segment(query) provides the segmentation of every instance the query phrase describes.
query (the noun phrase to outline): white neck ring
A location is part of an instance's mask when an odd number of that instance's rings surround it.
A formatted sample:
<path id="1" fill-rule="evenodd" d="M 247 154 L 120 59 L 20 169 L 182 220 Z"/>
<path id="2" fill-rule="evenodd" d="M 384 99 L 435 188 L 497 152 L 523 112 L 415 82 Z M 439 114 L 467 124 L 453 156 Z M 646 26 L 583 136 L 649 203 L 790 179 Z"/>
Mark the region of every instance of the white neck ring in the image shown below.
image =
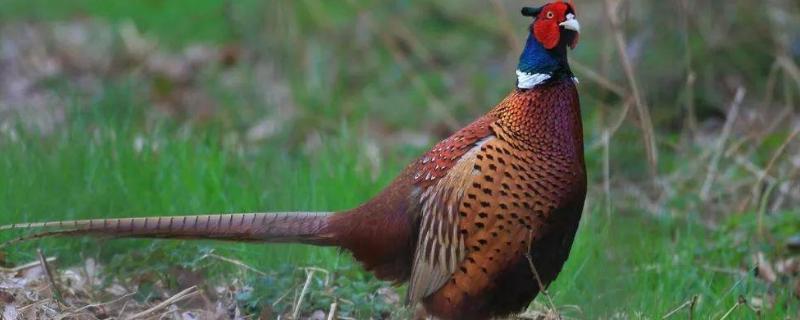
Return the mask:
<path id="1" fill-rule="evenodd" d="M 517 87 L 521 89 L 530 89 L 540 84 L 549 79 L 552 75 L 544 73 L 535 73 L 523 72 L 519 70 L 516 70 L 517 80 Z"/>

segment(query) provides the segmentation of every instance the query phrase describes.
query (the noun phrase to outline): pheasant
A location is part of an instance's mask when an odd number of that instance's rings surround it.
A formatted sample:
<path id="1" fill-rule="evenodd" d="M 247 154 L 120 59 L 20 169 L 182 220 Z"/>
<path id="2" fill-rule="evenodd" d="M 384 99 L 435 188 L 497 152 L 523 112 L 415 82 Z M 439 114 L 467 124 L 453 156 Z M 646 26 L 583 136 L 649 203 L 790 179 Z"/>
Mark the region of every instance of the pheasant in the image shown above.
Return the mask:
<path id="1" fill-rule="evenodd" d="M 359 207 L 339 213 L 319 212 L 267 213 L 84 220 L 5 225 L 0 230 L 38 228 L 39 232 L 21 239 L 55 236 L 103 235 L 117 237 L 208 239 L 260 242 L 294 242 L 343 248 L 379 279 L 408 283 L 406 299 L 409 305 L 422 304 L 429 315 L 445 319 L 483 319 L 508 315 L 522 310 L 547 286 L 556 278 L 567 258 L 579 223 L 586 194 L 586 173 L 583 152 L 582 126 L 576 81 L 568 65 L 567 49 L 576 47 L 580 29 L 573 3 L 556 1 L 537 8 L 525 7 L 520 13 L 534 19 L 516 71 L 516 85 L 507 97 L 486 114 L 441 142 L 404 169 L 394 181 L 379 194 Z"/>

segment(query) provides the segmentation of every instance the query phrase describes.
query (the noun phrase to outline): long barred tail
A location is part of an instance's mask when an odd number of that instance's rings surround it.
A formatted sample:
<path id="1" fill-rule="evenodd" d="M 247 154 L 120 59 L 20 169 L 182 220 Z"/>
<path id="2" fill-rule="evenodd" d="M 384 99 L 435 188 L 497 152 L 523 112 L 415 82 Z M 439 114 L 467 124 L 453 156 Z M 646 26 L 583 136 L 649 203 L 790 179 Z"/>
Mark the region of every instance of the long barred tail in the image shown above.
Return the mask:
<path id="1" fill-rule="evenodd" d="M 37 232 L 0 244 L 1 248 L 23 241 L 52 236 L 81 236 L 86 235 L 133 238 L 160 238 L 205 239 L 260 242 L 295 242 L 322 245 L 331 245 L 334 237 L 327 225 L 331 212 L 277 212 L 275 213 L 258 213 L 157 217 L 79 220 L 16 224 L 0 226 L 0 232 L 17 229 L 35 229 Z"/>

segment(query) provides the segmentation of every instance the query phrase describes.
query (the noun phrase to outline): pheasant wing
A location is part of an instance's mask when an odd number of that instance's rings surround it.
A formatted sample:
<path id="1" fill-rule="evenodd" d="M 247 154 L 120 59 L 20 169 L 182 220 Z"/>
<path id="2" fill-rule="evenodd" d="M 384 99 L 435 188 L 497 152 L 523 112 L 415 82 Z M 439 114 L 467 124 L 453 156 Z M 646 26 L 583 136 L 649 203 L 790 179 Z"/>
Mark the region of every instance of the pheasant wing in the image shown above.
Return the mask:
<path id="1" fill-rule="evenodd" d="M 418 189 L 420 227 L 414 257 L 407 298 L 407 303 L 414 304 L 438 289 L 448 280 L 465 253 L 461 236 L 457 233 L 458 221 L 457 211 L 470 177 L 475 158 L 482 145 L 496 138 L 491 133 L 490 126 L 495 119 L 490 116 L 485 116 L 435 146 L 419 160 L 414 168 L 414 182 Z"/>
<path id="2" fill-rule="evenodd" d="M 555 191 L 549 184 L 558 179 L 556 172 L 545 166 L 545 162 L 505 141 L 492 135 L 480 140 L 454 164 L 447 174 L 421 194 L 422 215 L 408 295 L 409 301 L 414 302 L 436 293 L 438 298 L 445 297 L 446 303 L 457 304 L 463 303 L 464 297 L 479 295 L 492 285 L 497 276 L 524 257 L 532 243 L 545 230 L 542 226 L 558 200 Z"/>

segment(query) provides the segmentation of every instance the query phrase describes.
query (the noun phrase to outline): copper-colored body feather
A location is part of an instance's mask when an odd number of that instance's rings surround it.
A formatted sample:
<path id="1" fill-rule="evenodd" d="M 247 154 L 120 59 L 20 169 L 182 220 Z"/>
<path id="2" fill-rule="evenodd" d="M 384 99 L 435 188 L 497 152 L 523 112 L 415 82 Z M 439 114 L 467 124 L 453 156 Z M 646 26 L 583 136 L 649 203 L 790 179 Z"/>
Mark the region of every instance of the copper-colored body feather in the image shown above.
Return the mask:
<path id="1" fill-rule="evenodd" d="M 509 314 L 523 309 L 538 295 L 540 282 L 546 286 L 555 279 L 567 258 L 578 226 L 586 193 L 586 182 L 579 98 L 571 73 L 566 72 L 530 89 L 515 89 L 490 112 L 436 145 L 418 160 L 412 163 L 379 195 L 357 208 L 342 213 L 267 213 L 188 217 L 168 217 L 72 221 L 4 226 L 0 229 L 43 228 L 43 232 L 25 238 L 59 235 L 105 235 L 117 237 L 196 238 L 241 241 L 294 242 L 343 247 L 380 279 L 409 283 L 407 298 L 410 304 L 423 303 L 430 315 L 448 319 L 482 319 Z M 563 38 L 557 49 L 562 50 L 575 38 Z M 536 268 L 531 268 L 528 256 Z"/>
<path id="2" fill-rule="evenodd" d="M 358 239 L 345 245 L 369 268 L 383 278 L 410 281 L 408 297 L 412 302 L 422 300 L 431 314 L 453 319 L 482 318 L 518 311 L 527 306 L 540 290 L 525 254 L 530 254 L 543 284 L 549 284 L 560 270 L 568 255 L 578 225 L 586 191 L 586 180 L 578 96 L 572 79 L 564 79 L 534 90 L 516 90 L 489 113 L 442 142 L 409 166 L 387 190 L 367 204 L 342 217 L 342 224 L 351 224 L 348 236 Z M 391 242 L 375 243 L 386 230 L 413 230 L 391 235 Z M 369 223 L 359 223 L 363 219 L 370 219 Z M 379 253 L 370 255 L 361 251 Z"/>

